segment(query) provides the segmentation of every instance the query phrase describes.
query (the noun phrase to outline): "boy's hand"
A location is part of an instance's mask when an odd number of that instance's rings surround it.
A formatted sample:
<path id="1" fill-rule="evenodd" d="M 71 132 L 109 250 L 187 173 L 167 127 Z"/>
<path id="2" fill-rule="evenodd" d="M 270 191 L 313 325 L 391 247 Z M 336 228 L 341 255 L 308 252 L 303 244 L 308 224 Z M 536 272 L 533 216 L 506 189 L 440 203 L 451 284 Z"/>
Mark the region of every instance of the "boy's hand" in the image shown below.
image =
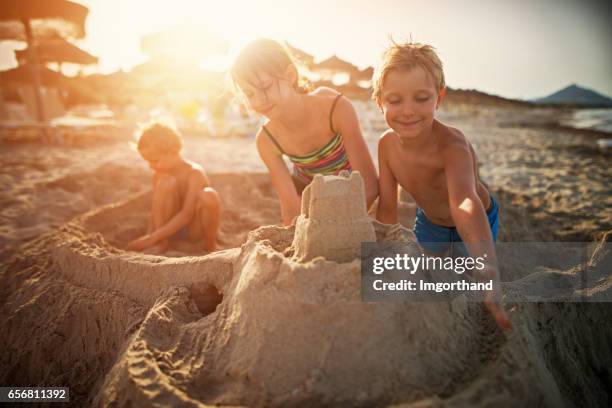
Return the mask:
<path id="1" fill-rule="evenodd" d="M 486 307 L 500 328 L 504 331 L 508 331 L 512 330 L 513 326 L 505 311 L 499 302 L 497 302 L 496 297 L 495 284 L 494 286 L 494 290 L 486 293 L 484 301 L 483 301 Z M 495 280 L 498 275 L 497 268 L 489 266 L 478 272 L 477 278 L 482 281 L 485 281 L 490 279 Z"/>
<path id="2" fill-rule="evenodd" d="M 505 311 L 501 305 L 495 300 L 495 295 L 493 291 L 489 291 L 485 296 L 484 303 L 486 307 L 489 311 L 499 327 L 504 331 L 508 331 L 512 330 L 513 326 Z"/>
<path id="3" fill-rule="evenodd" d="M 152 246 L 156 243 L 154 241 L 153 243 L 149 234 L 147 234 L 137 239 L 132 241 L 128 244 L 126 248 L 127 250 L 136 251 L 141 251 L 147 248 Z"/>

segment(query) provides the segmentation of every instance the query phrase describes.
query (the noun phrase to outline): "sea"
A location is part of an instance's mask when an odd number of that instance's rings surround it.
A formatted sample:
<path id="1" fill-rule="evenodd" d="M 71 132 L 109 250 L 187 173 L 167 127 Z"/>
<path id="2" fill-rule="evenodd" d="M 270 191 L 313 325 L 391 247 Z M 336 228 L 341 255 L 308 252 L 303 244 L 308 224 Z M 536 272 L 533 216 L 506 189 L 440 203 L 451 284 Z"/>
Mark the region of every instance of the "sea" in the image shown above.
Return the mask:
<path id="1" fill-rule="evenodd" d="M 560 122 L 564 125 L 582 129 L 592 129 L 612 133 L 612 108 L 601 108 L 599 109 L 579 109 L 575 110 L 566 118 Z"/>

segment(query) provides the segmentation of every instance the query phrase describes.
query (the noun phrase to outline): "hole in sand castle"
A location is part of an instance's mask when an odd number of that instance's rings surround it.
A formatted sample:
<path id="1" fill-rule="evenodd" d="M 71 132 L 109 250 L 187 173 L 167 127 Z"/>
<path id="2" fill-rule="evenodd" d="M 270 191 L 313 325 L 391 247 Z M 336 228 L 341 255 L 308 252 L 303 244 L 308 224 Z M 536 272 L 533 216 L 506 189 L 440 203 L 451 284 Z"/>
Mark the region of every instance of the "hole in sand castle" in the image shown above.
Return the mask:
<path id="1" fill-rule="evenodd" d="M 223 295 L 219 292 L 215 286 L 207 282 L 198 282 L 193 284 L 189 287 L 190 291 L 190 298 L 192 299 L 202 316 L 206 316 L 214 312 L 223 299 Z"/>
<path id="2" fill-rule="evenodd" d="M 245 242 L 249 232 L 261 226 L 280 224 L 280 206 L 276 196 L 268 193 L 273 190 L 268 174 L 210 174 L 211 185 L 217 190 L 221 198 L 222 210 L 218 242 L 219 249 L 237 248 Z M 121 203 L 103 209 L 90 215 L 84 222 L 86 230 L 93 232 L 100 233 L 108 244 L 123 250 L 129 242 L 145 234 L 151 207 L 151 193 L 147 192 L 133 197 Z M 174 257 L 204 255 L 202 240 L 190 241 L 187 234 L 170 238 L 170 250 L 164 255 Z"/>

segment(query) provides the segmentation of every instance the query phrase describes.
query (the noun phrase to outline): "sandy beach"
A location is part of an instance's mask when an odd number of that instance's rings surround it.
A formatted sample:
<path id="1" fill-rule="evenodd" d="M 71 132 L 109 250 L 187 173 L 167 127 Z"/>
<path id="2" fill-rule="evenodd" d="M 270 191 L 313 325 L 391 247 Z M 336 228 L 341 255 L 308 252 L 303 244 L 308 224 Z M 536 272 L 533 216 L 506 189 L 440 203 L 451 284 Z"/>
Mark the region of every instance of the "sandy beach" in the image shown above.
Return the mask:
<path id="1" fill-rule="evenodd" d="M 359 258 L 339 262 L 327 258 L 295 259 L 295 227 L 281 227 L 279 202 L 251 138 L 214 139 L 186 133 L 184 155 L 204 167 L 221 197 L 223 208 L 218 253 L 204 254 L 197 243 L 173 242 L 166 257 L 125 252 L 125 245 L 145 231 L 150 198 L 151 172 L 132 146 L 129 127 L 96 144 L 19 139 L 13 130 L 0 129 L 1 194 L 0 265 L 0 384 L 70 386 L 71 406 L 368 406 L 425 407 L 517 406 L 609 406 L 610 393 L 612 293 L 611 258 L 607 232 L 612 230 L 610 152 L 598 149 L 596 139 L 610 134 L 551 125 L 559 113 L 551 108 L 451 104 L 440 111 L 440 120 L 458 128 L 471 140 L 479 157 L 481 175 L 501 203 L 501 242 L 601 242 L 589 255 L 588 264 L 557 270 L 546 265 L 532 270 L 502 274 L 505 304 L 515 328 L 510 334 L 500 332 L 481 304 L 458 300 L 448 303 L 363 303 L 359 296 Z M 380 242 L 409 240 L 416 206 L 407 198 L 400 204 L 400 226 L 385 226 L 363 217 Z M 518 292 L 532 281 L 549 285 L 558 302 L 526 301 Z M 372 156 L 376 157 L 377 130 L 363 125 Z M 578 286 L 584 274 L 588 274 L 588 288 Z"/>

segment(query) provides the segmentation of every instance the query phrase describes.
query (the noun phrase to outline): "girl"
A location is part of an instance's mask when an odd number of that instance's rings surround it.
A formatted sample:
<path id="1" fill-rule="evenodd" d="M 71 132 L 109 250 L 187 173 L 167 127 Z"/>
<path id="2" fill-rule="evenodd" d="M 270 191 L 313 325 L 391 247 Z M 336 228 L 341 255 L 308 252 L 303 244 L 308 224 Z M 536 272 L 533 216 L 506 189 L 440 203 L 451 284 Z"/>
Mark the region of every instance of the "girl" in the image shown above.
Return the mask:
<path id="1" fill-rule="evenodd" d="M 269 119 L 256 136 L 256 145 L 260 156 L 267 167 L 280 200 L 283 224 L 289 225 L 300 212 L 301 191 L 310 183 L 316 174 L 328 175 L 337 174 L 343 170 L 358 170 L 364 180 L 367 208 L 371 206 L 378 193 L 376 170 L 362 134 L 355 110 L 349 100 L 330 88 L 321 87 L 309 93 L 304 86 L 295 64 L 286 50 L 277 42 L 266 39 L 259 39 L 246 46 L 238 56 L 231 70 L 231 76 L 234 84 L 246 98 L 248 107 Z M 282 156 L 287 156 L 293 164 L 293 174 L 289 173 Z"/>

